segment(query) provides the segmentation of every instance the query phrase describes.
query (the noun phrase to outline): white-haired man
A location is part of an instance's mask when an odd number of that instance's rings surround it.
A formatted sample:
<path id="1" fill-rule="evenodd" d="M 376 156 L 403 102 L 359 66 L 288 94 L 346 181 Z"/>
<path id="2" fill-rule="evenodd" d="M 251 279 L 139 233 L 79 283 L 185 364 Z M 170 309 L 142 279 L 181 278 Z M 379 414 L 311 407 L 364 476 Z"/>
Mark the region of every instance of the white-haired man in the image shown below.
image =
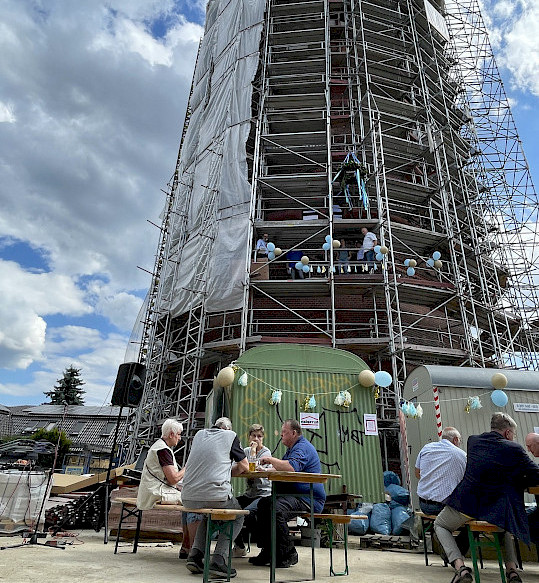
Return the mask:
<path id="1" fill-rule="evenodd" d="M 188 508 L 218 508 L 241 509 L 240 505 L 233 495 L 230 481 L 231 477 L 248 471 L 248 461 L 237 435 L 232 429 L 231 420 L 225 417 L 220 417 L 211 428 L 198 431 L 193 440 L 185 469 L 182 494 L 183 505 Z M 198 529 L 186 563 L 187 568 L 193 573 L 202 573 L 207 529 L 207 520 L 203 520 Z M 229 541 L 222 531 L 218 537 L 215 549 L 209 565 L 210 576 L 226 578 L 229 552 Z M 233 522 L 233 541 L 238 536 L 243 525 L 244 516 L 240 515 Z M 231 577 L 236 576 L 236 570 L 231 568 Z"/>
<path id="2" fill-rule="evenodd" d="M 155 503 L 162 500 L 169 501 L 181 501 L 181 495 L 179 489 L 178 482 L 182 479 L 184 471 L 179 469 L 172 449 L 178 445 L 184 425 L 175 419 L 166 419 L 162 426 L 161 437 L 149 449 L 142 472 L 137 498 L 137 507 L 142 510 L 151 509 Z"/>

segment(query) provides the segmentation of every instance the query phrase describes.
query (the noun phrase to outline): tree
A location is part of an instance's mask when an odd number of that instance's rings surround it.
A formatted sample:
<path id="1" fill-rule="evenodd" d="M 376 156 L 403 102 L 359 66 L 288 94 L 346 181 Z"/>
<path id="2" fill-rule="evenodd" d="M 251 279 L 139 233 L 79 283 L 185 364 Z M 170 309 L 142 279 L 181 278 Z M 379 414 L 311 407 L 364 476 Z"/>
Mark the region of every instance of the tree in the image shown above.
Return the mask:
<path id="1" fill-rule="evenodd" d="M 63 378 L 57 380 L 57 384 L 52 391 L 44 392 L 45 395 L 51 399 L 50 404 L 59 405 L 83 405 L 84 401 L 82 396 L 85 392 L 80 387 L 86 383 L 80 378 L 81 369 L 78 369 L 71 365 L 63 372 Z"/>

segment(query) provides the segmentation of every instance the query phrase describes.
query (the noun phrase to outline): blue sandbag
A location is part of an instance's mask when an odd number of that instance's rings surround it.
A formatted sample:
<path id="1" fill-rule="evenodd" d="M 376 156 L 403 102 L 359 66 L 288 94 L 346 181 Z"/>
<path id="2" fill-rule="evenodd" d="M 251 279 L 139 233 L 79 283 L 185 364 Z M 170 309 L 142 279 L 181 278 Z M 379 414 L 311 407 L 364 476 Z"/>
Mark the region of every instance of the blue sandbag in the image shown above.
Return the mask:
<path id="1" fill-rule="evenodd" d="M 405 507 L 399 505 L 391 510 L 392 532 L 393 535 L 400 535 L 404 530 L 409 532 L 413 524 L 413 515 L 412 511 Z"/>
<path id="2" fill-rule="evenodd" d="M 357 505 L 356 509 L 347 511 L 347 514 L 356 514 L 365 515 L 368 517 L 365 519 L 352 519 L 348 527 L 348 531 L 350 534 L 362 536 L 368 531 L 370 520 L 369 518 L 373 508 L 373 504 L 369 503 L 361 503 Z"/>
<path id="3" fill-rule="evenodd" d="M 395 484 L 389 484 L 384 490 L 391 496 L 391 500 L 401 505 L 406 506 L 410 503 L 410 495 L 408 490 L 399 485 Z"/>
<path id="4" fill-rule="evenodd" d="M 383 475 L 384 479 L 384 486 L 386 489 L 388 485 L 393 484 L 401 485 L 401 481 L 399 477 L 395 472 L 389 471 L 384 471 Z"/>
<path id="5" fill-rule="evenodd" d="M 391 534 L 391 510 L 386 503 L 377 503 L 379 504 L 374 504 L 370 519 L 370 530 L 376 534 L 389 535 Z"/>

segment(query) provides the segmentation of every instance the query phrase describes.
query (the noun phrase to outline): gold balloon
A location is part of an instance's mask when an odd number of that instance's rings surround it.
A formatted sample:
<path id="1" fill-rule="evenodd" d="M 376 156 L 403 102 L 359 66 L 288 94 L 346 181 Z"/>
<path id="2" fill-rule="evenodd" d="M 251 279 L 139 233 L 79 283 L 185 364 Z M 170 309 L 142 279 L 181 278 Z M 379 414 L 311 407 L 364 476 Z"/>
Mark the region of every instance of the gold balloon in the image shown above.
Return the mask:
<path id="1" fill-rule="evenodd" d="M 301 257 L 301 260 L 300 260 L 303 265 L 308 265 L 310 260 L 309 261 L 309 257 L 304 255 L 304 256 Z"/>
<path id="2" fill-rule="evenodd" d="M 414 259 L 410 259 L 409 262 L 409 267 L 414 268 L 417 266 L 417 261 Z"/>
<path id="3" fill-rule="evenodd" d="M 381 254 L 384 255 L 388 254 L 389 249 L 385 246 L 381 246 L 380 251 Z"/>
<path id="4" fill-rule="evenodd" d="M 494 388 L 499 390 L 504 389 L 507 385 L 508 381 L 506 376 L 503 374 L 498 372 L 493 375 L 491 379 L 491 383 Z"/>
<path id="5" fill-rule="evenodd" d="M 340 248 L 341 244 L 339 240 L 333 240 L 332 245 L 334 249 L 336 249 Z"/>
<path id="6" fill-rule="evenodd" d="M 358 376 L 359 384 L 364 387 L 370 387 L 374 385 L 375 381 L 375 375 L 371 370 L 367 369 L 366 369 L 362 371 L 361 371 Z"/>
<path id="7" fill-rule="evenodd" d="M 276 247 L 274 251 L 274 255 L 276 256 L 280 256 L 282 253 L 282 249 L 277 247 Z"/>
<path id="8" fill-rule="evenodd" d="M 233 368 L 228 366 L 219 371 L 216 379 L 219 386 L 224 387 L 230 386 L 233 383 L 235 374 Z"/>
<path id="9" fill-rule="evenodd" d="M 441 260 L 435 260 L 434 263 L 434 267 L 438 269 L 441 269 L 443 264 Z"/>

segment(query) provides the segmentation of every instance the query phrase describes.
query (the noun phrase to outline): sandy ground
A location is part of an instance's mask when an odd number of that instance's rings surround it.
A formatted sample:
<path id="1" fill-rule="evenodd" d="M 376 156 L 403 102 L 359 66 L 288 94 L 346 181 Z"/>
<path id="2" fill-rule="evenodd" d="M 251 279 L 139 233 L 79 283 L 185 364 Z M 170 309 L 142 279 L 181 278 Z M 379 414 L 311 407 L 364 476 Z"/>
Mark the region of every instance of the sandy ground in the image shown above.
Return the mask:
<path id="1" fill-rule="evenodd" d="M 12 583 L 95 583 L 99 582 L 122 583 L 185 583 L 201 581 L 202 575 L 192 575 L 185 567 L 185 562 L 178 559 L 179 546 L 166 543 L 159 547 L 157 543 L 145 543 L 140 545 L 137 554 L 133 554 L 129 543 L 121 543 L 118 554 L 114 556 L 114 540 L 103 545 L 103 534 L 88 530 L 82 531 L 77 539 L 66 539 L 69 543 L 64 550 L 34 545 L 0 551 L 0 581 L 8 581 Z M 329 549 L 316 549 L 317 580 L 380 583 L 450 583 L 453 572 L 451 568 L 444 568 L 440 557 L 428 555 L 433 564 L 426 567 L 422 553 L 413 551 L 379 550 L 351 548 L 349 552 L 349 578 L 337 579 L 329 577 Z M 277 569 L 277 581 L 310 579 L 310 548 L 297 547 L 300 559 L 298 564 L 290 569 Z M 238 583 L 269 581 L 269 568 L 255 567 L 249 564 L 246 557 L 232 561 L 238 573 L 234 581 Z M 496 563 L 487 560 L 480 577 L 483 583 L 500 582 L 500 576 Z M 525 563 L 522 577 L 524 582 L 539 582 L 539 563 Z M 0 537 L 0 546 L 8 546 L 22 542 L 18 537 Z M 337 549 L 334 555 L 336 571 L 343 566 L 343 549 Z"/>

